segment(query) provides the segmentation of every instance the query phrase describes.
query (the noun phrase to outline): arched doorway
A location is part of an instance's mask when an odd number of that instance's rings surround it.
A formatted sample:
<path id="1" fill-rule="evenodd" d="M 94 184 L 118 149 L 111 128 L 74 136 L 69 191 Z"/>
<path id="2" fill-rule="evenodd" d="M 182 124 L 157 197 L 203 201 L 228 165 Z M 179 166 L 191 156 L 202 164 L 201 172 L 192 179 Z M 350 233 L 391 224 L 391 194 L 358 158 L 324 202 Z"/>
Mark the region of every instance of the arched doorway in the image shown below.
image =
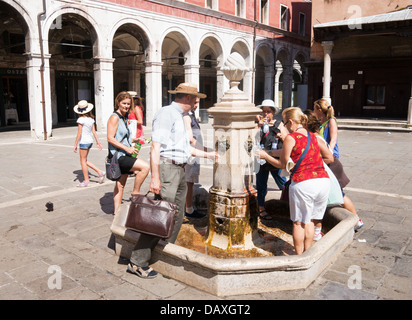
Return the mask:
<path id="1" fill-rule="evenodd" d="M 204 93 L 208 96 L 202 100 L 199 108 L 205 110 L 213 106 L 218 101 L 218 87 L 222 90 L 221 80 L 217 76 L 217 69 L 223 65 L 223 53 L 222 48 L 218 40 L 211 36 L 207 36 L 202 42 L 199 49 L 199 63 L 200 67 L 199 74 L 199 91 Z"/>
<path id="2" fill-rule="evenodd" d="M 187 58 L 190 53 L 190 46 L 188 41 L 184 35 L 178 31 L 172 31 L 167 34 L 162 43 L 162 60 L 163 64 L 162 77 L 162 101 L 164 106 L 172 102 L 172 96 L 166 91 L 173 89 L 180 83 L 185 81 L 185 71 L 184 66 L 186 62 Z"/>
<path id="3" fill-rule="evenodd" d="M 53 111 L 53 119 L 55 124 L 57 115 L 57 122 L 63 123 L 68 122 L 74 122 L 77 117 L 73 110 L 73 106 L 80 100 L 86 100 L 94 104 L 94 83 L 93 60 L 97 39 L 96 33 L 92 25 L 86 18 L 74 13 L 66 13 L 58 17 L 61 23 L 59 28 L 51 28 L 49 31 L 49 45 L 51 77 L 52 80 L 54 75 L 56 89 L 51 98 L 56 107 Z"/>
<path id="4" fill-rule="evenodd" d="M 112 55 L 114 59 L 113 84 L 115 97 L 120 91 L 136 91 L 139 95 L 145 99 L 146 95 L 145 66 L 145 58 L 148 41 L 143 31 L 136 25 L 132 23 L 126 23 L 118 28 L 114 35 L 112 45 Z M 146 107 L 143 111 L 144 117 L 144 125 L 146 122 Z"/>
<path id="5" fill-rule="evenodd" d="M 28 51 L 26 47 L 26 40 L 28 36 L 28 27 L 22 16 L 12 7 L 4 2 L 0 2 L 0 21 L 2 22 L 0 26 L 0 55 L 2 58 L 0 61 L 0 126 L 11 126 L 20 123 L 28 124 L 30 120 L 29 114 L 28 91 L 27 85 L 26 58 L 23 54 Z"/>

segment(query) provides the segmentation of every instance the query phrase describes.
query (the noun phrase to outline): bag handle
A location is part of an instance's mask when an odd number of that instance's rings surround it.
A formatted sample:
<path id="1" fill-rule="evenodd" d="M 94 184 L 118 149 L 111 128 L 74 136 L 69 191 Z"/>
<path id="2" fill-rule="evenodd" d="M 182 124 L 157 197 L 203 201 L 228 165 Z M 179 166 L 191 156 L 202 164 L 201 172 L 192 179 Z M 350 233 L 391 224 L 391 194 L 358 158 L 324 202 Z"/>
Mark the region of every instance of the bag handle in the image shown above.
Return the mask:
<path id="1" fill-rule="evenodd" d="M 307 139 L 307 143 L 304 151 L 301 155 L 291 172 L 290 176 L 292 179 L 293 174 L 294 174 L 304 158 L 305 157 L 310 145 L 311 139 L 310 133 L 307 131 L 308 138 Z"/>

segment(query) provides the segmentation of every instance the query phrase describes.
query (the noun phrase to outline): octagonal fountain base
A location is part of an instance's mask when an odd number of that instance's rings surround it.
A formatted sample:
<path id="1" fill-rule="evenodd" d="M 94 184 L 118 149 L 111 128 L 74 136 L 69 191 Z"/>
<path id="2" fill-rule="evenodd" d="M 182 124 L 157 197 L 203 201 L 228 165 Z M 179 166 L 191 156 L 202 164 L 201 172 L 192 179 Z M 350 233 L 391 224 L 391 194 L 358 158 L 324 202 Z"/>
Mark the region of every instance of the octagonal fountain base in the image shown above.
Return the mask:
<path id="1" fill-rule="evenodd" d="M 153 253 L 151 266 L 162 275 L 178 280 L 186 284 L 218 296 L 236 295 L 299 289 L 305 288 L 316 279 L 323 270 L 334 261 L 337 256 L 353 241 L 353 229 L 357 221 L 357 217 L 345 209 L 338 207 L 327 209 L 323 222 L 323 227 L 326 233 L 322 239 L 301 255 L 262 256 L 254 257 L 219 258 L 178 245 L 160 241 Z M 140 235 L 124 227 L 129 207 L 126 202 L 119 209 L 112 223 L 111 230 L 115 236 L 115 248 L 116 254 L 125 258 L 129 258 L 134 245 Z"/>

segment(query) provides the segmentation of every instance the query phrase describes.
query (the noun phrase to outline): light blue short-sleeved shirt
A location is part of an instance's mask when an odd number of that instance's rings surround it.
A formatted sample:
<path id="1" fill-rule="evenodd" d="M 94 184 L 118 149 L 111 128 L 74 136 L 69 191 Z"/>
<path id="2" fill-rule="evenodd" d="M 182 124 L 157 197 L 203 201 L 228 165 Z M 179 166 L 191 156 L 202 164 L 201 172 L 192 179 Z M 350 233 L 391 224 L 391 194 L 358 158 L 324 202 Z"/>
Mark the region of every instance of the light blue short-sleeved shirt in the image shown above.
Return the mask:
<path id="1" fill-rule="evenodd" d="M 177 103 L 173 102 L 171 105 L 163 107 L 155 114 L 152 125 L 152 141 L 160 143 L 160 156 L 166 158 L 173 160 L 179 163 L 187 163 L 189 158 L 191 155 L 191 150 L 189 136 L 184 123 L 183 116 L 183 110 Z"/>

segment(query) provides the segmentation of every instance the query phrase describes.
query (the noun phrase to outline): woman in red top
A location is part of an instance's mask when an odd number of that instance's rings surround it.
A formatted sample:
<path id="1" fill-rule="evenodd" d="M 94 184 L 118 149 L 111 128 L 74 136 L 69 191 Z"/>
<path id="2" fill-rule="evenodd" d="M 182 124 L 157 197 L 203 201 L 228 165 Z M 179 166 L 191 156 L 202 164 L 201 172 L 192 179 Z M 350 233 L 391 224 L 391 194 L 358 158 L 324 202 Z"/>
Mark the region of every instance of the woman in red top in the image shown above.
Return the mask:
<path id="1" fill-rule="evenodd" d="M 143 126 L 142 127 L 143 121 L 143 98 L 139 97 L 136 92 L 132 91 L 128 91 L 128 93 L 132 96 L 133 102 L 133 109 L 132 107 L 128 116 L 129 122 L 130 128 L 131 126 L 132 132 L 133 142 L 137 142 L 138 139 L 144 139 Z M 136 134 L 135 136 L 133 132 L 136 128 Z"/>
<path id="2" fill-rule="evenodd" d="M 293 175 L 291 184 L 289 188 L 289 196 L 290 216 L 293 223 L 293 239 L 296 254 L 301 254 L 312 246 L 314 234 L 314 219 L 322 219 L 326 209 L 330 186 L 329 177 L 323 166 L 322 155 L 316 139 L 313 133 L 309 133 L 311 136 L 311 142 L 306 155 Z M 259 155 L 273 165 L 280 168 L 284 169 L 290 157 L 295 164 L 303 152 L 306 146 L 308 138 L 308 132 L 305 128 L 307 121 L 307 117 L 303 113 L 300 108 L 289 108 L 282 111 L 283 123 L 290 133 L 284 141 L 280 159 L 278 160 L 263 152 Z M 324 154 L 325 157 L 331 156 Z"/>

